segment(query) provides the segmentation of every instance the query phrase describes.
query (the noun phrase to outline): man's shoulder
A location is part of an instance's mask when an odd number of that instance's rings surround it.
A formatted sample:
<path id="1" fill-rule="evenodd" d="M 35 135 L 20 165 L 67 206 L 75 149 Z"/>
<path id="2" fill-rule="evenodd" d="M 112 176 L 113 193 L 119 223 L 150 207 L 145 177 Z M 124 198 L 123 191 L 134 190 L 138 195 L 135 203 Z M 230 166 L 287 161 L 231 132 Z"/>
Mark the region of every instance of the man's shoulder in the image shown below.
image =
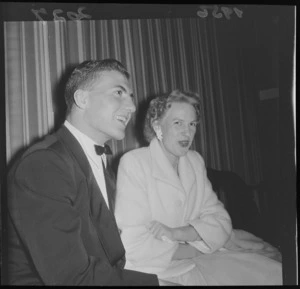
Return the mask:
<path id="1" fill-rule="evenodd" d="M 67 152 L 66 151 L 62 143 L 57 137 L 55 133 L 51 134 L 49 134 L 44 137 L 44 138 L 33 144 L 23 153 L 22 158 L 24 158 L 35 153 L 40 152 L 53 151 L 59 153 Z"/>
<path id="2" fill-rule="evenodd" d="M 68 156 L 69 154 L 67 149 L 57 136 L 56 133 L 52 133 L 45 136 L 29 146 L 19 157 L 15 159 L 11 166 L 10 173 L 14 172 L 21 164 L 27 163 L 31 163 L 35 161 L 43 162 L 45 159 L 49 159 L 55 157 L 62 159 L 69 158 Z"/>

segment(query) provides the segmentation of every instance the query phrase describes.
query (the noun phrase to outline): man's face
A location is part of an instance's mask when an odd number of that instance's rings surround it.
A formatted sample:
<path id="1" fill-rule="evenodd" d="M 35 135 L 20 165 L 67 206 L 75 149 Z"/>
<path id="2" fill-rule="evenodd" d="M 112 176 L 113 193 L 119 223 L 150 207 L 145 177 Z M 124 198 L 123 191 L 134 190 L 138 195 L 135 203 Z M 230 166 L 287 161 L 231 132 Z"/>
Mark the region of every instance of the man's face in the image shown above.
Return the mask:
<path id="1" fill-rule="evenodd" d="M 136 109 L 132 99 L 132 91 L 129 83 L 126 77 L 124 77 L 119 71 L 103 71 L 99 79 L 88 92 L 87 103 L 84 113 L 84 119 L 88 134 L 91 138 L 103 143 L 111 139 L 122 140 L 125 136 L 125 129 L 131 117 L 131 115 Z"/>

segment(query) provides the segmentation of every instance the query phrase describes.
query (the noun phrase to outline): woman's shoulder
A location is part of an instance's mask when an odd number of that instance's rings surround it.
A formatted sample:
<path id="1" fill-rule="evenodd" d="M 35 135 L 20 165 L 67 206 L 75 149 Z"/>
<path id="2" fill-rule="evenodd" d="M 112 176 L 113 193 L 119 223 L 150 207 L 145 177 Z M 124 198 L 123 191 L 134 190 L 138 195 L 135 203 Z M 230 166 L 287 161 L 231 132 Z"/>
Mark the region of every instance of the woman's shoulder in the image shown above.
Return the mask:
<path id="1" fill-rule="evenodd" d="M 141 161 L 146 159 L 147 160 L 150 156 L 150 154 L 149 147 L 139 147 L 141 148 L 134 149 L 127 152 L 122 156 L 121 161 L 124 162 L 128 162 L 132 161 L 137 160 Z"/>
<path id="2" fill-rule="evenodd" d="M 127 152 L 121 157 L 119 165 L 119 169 L 122 170 L 130 171 L 134 170 L 136 175 L 140 173 L 146 169 L 146 171 L 149 167 L 150 162 L 151 164 L 150 153 L 148 147 L 141 147 Z"/>

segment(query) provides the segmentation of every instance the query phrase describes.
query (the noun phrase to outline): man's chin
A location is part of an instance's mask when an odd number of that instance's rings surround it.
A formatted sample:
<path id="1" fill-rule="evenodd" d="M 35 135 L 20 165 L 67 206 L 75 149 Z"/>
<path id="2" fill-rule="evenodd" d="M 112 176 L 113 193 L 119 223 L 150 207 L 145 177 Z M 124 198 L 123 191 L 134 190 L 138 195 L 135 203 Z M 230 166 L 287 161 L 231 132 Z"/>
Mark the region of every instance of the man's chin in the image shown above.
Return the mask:
<path id="1" fill-rule="evenodd" d="M 125 131 L 124 133 L 118 132 L 120 133 L 117 133 L 113 135 L 112 134 L 112 139 L 117 140 L 119 140 L 117 141 L 121 140 L 125 138 Z"/>

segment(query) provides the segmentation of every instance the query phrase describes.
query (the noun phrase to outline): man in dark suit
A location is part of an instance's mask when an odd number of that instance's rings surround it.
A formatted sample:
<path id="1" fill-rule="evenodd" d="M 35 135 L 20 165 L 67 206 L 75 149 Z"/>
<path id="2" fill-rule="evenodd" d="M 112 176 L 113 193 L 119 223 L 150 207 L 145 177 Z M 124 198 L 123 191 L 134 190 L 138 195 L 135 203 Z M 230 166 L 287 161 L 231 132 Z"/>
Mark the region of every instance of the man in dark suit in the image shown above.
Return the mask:
<path id="1" fill-rule="evenodd" d="M 125 262 L 125 251 L 120 238 L 113 211 L 114 182 L 106 166 L 106 154 L 110 152 L 105 143 L 111 139 L 120 140 L 124 138 L 126 126 L 135 110 L 135 106 L 132 100 L 132 92 L 129 82 L 129 74 L 120 62 L 112 59 L 99 61 L 85 61 L 74 69 L 66 85 L 65 96 L 67 107 L 66 121 L 58 131 L 28 149 L 8 173 L 8 284 L 13 285 L 159 285 L 157 276 L 124 269 Z"/>

